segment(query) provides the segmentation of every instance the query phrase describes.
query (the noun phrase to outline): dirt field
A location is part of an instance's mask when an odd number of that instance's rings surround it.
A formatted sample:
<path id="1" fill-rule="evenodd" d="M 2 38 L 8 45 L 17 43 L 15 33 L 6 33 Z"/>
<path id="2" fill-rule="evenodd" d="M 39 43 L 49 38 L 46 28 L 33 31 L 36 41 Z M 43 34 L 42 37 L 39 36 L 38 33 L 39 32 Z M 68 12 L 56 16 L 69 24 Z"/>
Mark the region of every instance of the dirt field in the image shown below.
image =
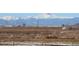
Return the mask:
<path id="1" fill-rule="evenodd" d="M 14 27 L 8 28 L 10 27 L 6 27 L 4 28 L 0 28 L 0 45 L 79 45 L 79 30 L 77 29 L 68 29 L 62 30 L 62 28 L 60 27 Z"/>

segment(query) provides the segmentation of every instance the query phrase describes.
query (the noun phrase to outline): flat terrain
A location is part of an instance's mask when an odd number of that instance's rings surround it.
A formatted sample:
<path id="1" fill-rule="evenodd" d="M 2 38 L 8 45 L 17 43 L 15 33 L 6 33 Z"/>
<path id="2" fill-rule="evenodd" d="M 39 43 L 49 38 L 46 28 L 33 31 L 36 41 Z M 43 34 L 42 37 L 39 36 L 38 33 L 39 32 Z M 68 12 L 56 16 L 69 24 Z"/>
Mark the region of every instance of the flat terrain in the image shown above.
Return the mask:
<path id="1" fill-rule="evenodd" d="M 64 30 L 60 27 L 3 27 L 5 28 L 0 28 L 0 45 L 79 45 L 79 29 L 66 29 Z"/>

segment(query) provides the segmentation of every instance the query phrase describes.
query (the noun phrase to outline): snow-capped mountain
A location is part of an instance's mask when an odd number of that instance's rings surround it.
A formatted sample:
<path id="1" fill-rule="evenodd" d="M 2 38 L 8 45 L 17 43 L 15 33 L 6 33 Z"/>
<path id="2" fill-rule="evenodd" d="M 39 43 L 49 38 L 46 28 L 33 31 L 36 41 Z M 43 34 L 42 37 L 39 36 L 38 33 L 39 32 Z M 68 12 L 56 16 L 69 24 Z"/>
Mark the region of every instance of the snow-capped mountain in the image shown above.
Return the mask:
<path id="1" fill-rule="evenodd" d="M 39 19 L 51 19 L 55 18 L 64 19 L 69 18 L 67 19 L 71 18 L 75 18 L 73 17 L 61 16 L 53 15 L 49 13 L 45 13 L 40 15 L 34 16 L 34 18 Z"/>
<path id="2" fill-rule="evenodd" d="M 12 20 L 25 19 L 32 19 L 30 18 L 39 19 L 51 19 L 55 18 L 64 19 L 71 19 L 75 17 L 73 17 L 61 16 L 51 15 L 53 14 L 48 13 L 44 13 L 36 16 L 24 16 L 20 17 L 12 16 L 0 16 L 0 19 L 7 20 Z"/>
<path id="3" fill-rule="evenodd" d="M 19 19 L 19 17 L 13 16 L 0 16 L 0 19 L 6 20 L 10 21 L 8 20 L 15 20 Z"/>
<path id="4" fill-rule="evenodd" d="M 26 24 L 28 26 L 33 26 L 34 24 L 34 26 L 38 25 L 39 22 L 39 26 L 55 26 L 55 25 L 59 26 L 63 24 L 72 24 L 79 23 L 79 17 L 71 17 L 63 16 L 59 16 L 52 14 L 48 13 L 44 13 L 36 16 L 24 16 L 20 17 L 14 16 L 0 16 L 0 25 L 8 25 L 6 24 L 15 25 L 19 25 Z"/>

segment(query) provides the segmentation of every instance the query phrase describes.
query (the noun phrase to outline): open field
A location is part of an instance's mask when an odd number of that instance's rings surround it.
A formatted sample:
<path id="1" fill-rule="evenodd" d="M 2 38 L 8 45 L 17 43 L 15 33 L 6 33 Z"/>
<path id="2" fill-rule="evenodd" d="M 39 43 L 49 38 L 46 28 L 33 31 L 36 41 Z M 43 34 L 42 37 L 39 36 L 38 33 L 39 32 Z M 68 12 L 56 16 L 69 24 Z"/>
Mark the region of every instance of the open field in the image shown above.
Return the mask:
<path id="1" fill-rule="evenodd" d="M 62 30 L 62 28 L 60 27 L 3 27 L 5 28 L 0 28 L 0 45 L 79 45 L 79 29 L 70 29 L 72 30 L 68 29 Z"/>

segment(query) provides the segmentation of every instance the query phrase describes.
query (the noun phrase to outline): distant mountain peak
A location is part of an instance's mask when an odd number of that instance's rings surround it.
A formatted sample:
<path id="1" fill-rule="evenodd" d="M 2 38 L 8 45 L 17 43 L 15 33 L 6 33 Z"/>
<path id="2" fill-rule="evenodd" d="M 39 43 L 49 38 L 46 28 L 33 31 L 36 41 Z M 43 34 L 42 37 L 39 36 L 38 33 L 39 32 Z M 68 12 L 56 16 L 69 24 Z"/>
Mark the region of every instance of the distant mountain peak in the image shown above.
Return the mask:
<path id="1" fill-rule="evenodd" d="M 42 14 L 35 16 L 34 17 L 34 18 L 39 19 L 52 19 L 56 18 L 63 19 L 71 19 L 75 17 L 72 17 L 62 16 L 58 16 L 54 14 L 48 13 L 42 13 Z"/>
<path id="2" fill-rule="evenodd" d="M 41 14 L 34 16 L 19 16 L 21 17 L 13 16 L 0 16 L 0 19 L 11 21 L 9 20 L 15 20 L 24 19 L 25 20 L 34 18 L 32 19 L 71 19 L 75 17 L 72 17 L 62 16 L 58 16 L 54 14 L 48 13 L 41 13 Z"/>
<path id="3" fill-rule="evenodd" d="M 19 19 L 19 17 L 13 16 L 0 16 L 0 19 L 6 20 L 10 21 L 8 20 L 15 20 Z"/>

